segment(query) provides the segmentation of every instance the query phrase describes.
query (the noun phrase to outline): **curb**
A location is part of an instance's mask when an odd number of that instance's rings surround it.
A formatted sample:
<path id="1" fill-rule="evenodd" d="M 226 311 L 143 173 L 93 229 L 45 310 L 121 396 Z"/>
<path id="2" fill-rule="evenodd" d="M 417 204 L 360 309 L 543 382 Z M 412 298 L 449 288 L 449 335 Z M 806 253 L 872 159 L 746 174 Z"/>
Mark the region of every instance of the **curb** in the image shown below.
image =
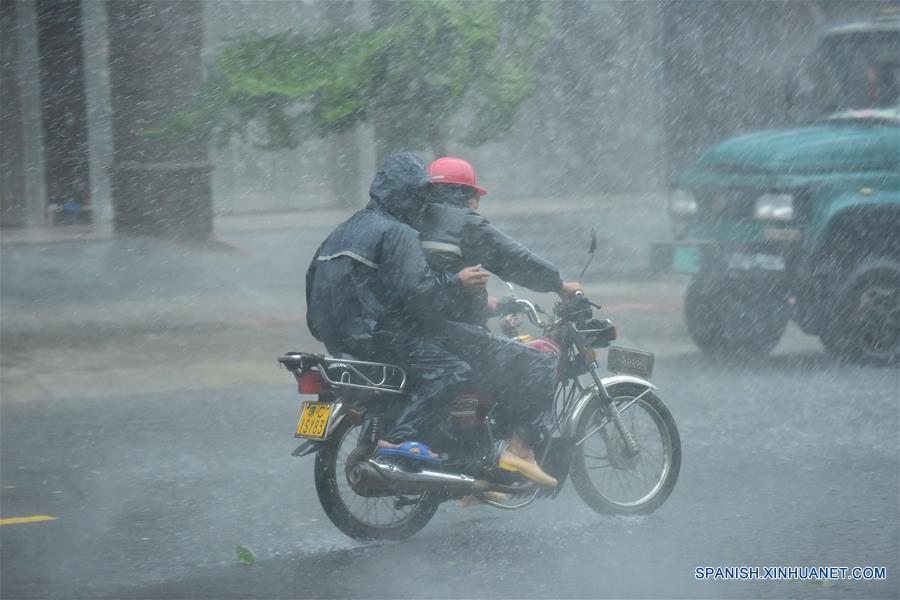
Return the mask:
<path id="1" fill-rule="evenodd" d="M 220 238 L 225 234 L 302 229 L 303 227 L 336 225 L 360 209 L 362 205 L 356 208 L 315 209 L 303 209 L 291 211 L 219 215 L 215 219 L 213 237 L 208 243 L 185 244 L 192 247 L 202 247 L 207 244 L 227 248 L 229 242 Z M 574 211 L 627 204 L 643 205 L 650 209 L 655 210 L 665 206 L 664 197 L 659 193 L 642 193 L 638 194 L 610 194 L 570 198 L 535 198 L 500 201 L 496 203 L 484 202 L 481 212 L 489 219 L 508 216 L 545 214 L 557 211 Z M 3 229 L 0 233 L 0 245 L 43 244 L 66 242 L 89 242 L 109 240 L 116 237 L 111 222 L 89 225 L 38 226 L 19 229 Z"/>

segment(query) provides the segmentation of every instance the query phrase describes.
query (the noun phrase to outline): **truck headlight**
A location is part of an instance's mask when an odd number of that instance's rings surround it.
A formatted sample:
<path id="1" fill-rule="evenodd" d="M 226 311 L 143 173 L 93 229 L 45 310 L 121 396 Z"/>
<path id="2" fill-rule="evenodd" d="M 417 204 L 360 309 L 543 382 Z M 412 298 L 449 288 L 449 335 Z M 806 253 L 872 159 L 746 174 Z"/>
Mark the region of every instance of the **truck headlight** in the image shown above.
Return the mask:
<path id="1" fill-rule="evenodd" d="M 767 193 L 760 196 L 756 199 L 755 206 L 755 218 L 762 220 L 768 220 L 789 221 L 794 218 L 794 197 L 789 194 L 771 194 Z"/>
<path id="2" fill-rule="evenodd" d="M 686 190 L 674 190 L 670 193 L 669 204 L 670 211 L 673 215 L 682 216 L 692 216 L 697 214 L 698 210 L 698 204 L 692 193 Z"/>

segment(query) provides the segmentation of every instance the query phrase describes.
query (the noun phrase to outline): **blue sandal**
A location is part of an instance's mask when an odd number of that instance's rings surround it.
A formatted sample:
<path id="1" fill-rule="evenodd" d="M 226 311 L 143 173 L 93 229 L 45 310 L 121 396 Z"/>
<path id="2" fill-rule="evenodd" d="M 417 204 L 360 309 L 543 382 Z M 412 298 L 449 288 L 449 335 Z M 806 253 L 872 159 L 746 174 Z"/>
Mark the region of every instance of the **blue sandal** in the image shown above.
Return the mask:
<path id="1" fill-rule="evenodd" d="M 433 464 L 439 464 L 444 461 L 438 456 L 431 456 L 432 452 L 428 446 L 419 442 L 405 442 L 397 448 L 378 448 L 375 454 L 386 456 L 392 456 L 401 457 Z"/>

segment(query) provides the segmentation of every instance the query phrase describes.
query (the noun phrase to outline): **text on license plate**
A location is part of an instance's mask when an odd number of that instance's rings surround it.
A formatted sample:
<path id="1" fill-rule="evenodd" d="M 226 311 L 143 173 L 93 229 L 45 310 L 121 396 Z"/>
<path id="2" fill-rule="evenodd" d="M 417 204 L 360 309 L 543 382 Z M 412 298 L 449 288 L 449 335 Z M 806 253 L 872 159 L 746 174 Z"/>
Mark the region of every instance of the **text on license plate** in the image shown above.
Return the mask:
<path id="1" fill-rule="evenodd" d="M 329 403 L 323 403 L 304 401 L 301 406 L 301 416 L 295 433 L 295 437 L 323 438 L 325 434 L 329 418 L 333 405 Z"/>
<path id="2" fill-rule="evenodd" d="M 615 373 L 629 373 L 647 379 L 652 376 L 654 361 L 654 355 L 651 353 L 624 348 L 615 346 L 611 346 L 608 355 L 608 369 Z"/>

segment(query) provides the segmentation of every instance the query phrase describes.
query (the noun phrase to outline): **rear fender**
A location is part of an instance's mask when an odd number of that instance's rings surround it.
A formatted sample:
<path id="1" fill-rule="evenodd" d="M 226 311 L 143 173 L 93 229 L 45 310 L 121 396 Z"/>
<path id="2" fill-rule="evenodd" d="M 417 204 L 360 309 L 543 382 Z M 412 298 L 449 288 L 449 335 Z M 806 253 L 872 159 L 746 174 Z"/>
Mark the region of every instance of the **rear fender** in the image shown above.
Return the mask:
<path id="1" fill-rule="evenodd" d="M 576 405 L 564 428 L 565 436 L 572 438 L 575 436 L 576 429 L 584 414 L 589 404 L 598 396 L 595 385 L 590 387 L 577 401 Z M 617 375 L 604 378 L 601 381 L 605 389 L 612 395 L 611 390 L 614 386 L 625 383 L 633 384 L 646 389 L 653 390 L 658 389 L 653 384 L 646 380 L 635 376 L 627 375 Z"/>
<path id="2" fill-rule="evenodd" d="M 324 444 L 322 442 L 309 440 L 302 444 L 293 451 L 291 455 L 297 457 L 301 457 L 318 452 Z"/>

